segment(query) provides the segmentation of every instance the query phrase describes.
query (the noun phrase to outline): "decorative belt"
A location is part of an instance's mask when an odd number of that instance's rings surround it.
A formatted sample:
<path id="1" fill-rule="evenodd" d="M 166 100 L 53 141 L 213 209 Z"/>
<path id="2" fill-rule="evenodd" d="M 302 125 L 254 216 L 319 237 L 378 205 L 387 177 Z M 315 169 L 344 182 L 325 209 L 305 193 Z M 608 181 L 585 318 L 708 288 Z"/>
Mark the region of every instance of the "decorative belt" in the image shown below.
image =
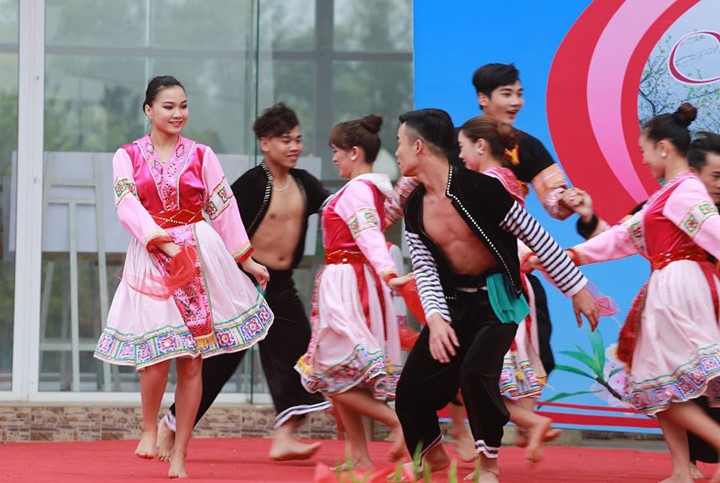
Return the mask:
<path id="1" fill-rule="evenodd" d="M 369 262 L 362 252 L 359 252 L 347 250 L 337 250 L 325 254 L 325 264 L 366 264 Z"/>
<path id="2" fill-rule="evenodd" d="M 204 220 L 201 209 L 195 212 L 185 209 L 180 209 L 178 210 L 165 210 L 151 215 L 155 222 L 163 229 L 179 226 L 191 224 Z"/>
<path id="3" fill-rule="evenodd" d="M 686 260 L 695 261 L 700 263 L 705 262 L 710 263 L 708 259 L 708 255 L 705 251 L 698 247 L 691 248 L 686 248 L 666 253 L 660 253 L 655 255 L 650 258 L 651 266 L 652 270 L 658 270 L 663 268 L 673 261 Z"/>
<path id="4" fill-rule="evenodd" d="M 698 246 L 690 248 L 682 249 L 667 253 L 661 253 L 651 257 L 651 264 L 652 270 L 658 270 L 666 266 L 673 261 L 686 260 L 697 262 L 706 278 L 710 290 L 714 308 L 715 310 L 716 318 L 720 317 L 720 298 L 716 287 L 715 280 L 717 274 L 717 269 L 713 263 L 709 261 L 707 253 Z"/>
<path id="5" fill-rule="evenodd" d="M 370 264 L 362 252 L 346 250 L 341 250 L 343 249 L 325 253 L 325 262 L 327 265 L 342 264 L 348 264 L 352 266 L 355 272 L 358 286 L 361 304 L 368 328 L 371 326 L 369 303 L 369 291 L 363 265 Z M 387 334 L 387 329 L 386 310 L 383 290 L 380 277 L 371 269 L 374 279 L 377 293 L 381 307 L 385 334 Z"/>

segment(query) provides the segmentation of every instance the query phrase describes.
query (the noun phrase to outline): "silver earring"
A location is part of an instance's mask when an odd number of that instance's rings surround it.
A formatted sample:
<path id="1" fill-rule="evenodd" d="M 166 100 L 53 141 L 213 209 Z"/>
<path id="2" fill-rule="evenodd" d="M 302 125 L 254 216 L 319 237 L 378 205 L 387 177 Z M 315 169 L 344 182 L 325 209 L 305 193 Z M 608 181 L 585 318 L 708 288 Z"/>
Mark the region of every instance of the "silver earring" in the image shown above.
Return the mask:
<path id="1" fill-rule="evenodd" d="M 356 160 L 357 157 L 353 155 L 353 157 L 352 155 L 350 159 L 353 161 Z"/>
<path id="2" fill-rule="evenodd" d="M 662 153 L 661 151 L 661 156 L 662 158 L 666 158 L 667 157 L 667 153 L 663 151 Z"/>
<path id="3" fill-rule="evenodd" d="M 482 155 L 484 154 L 484 150 L 483 149 L 479 149 L 481 150 L 478 150 L 478 153 Z"/>

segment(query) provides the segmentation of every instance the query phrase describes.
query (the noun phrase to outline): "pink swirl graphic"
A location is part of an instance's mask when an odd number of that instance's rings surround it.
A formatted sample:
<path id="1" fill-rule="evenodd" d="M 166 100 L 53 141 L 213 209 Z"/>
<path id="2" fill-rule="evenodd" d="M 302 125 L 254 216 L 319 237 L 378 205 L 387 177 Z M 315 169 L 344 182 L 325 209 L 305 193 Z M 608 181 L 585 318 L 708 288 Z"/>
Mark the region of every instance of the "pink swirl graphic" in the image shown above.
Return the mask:
<path id="1" fill-rule="evenodd" d="M 612 221 L 619 219 L 638 203 L 644 200 L 658 185 L 641 162 L 641 156 L 636 146 L 639 134 L 638 101 L 638 89 L 643 69 L 652 50 L 669 26 L 700 0 L 607 0 L 600 2 L 593 2 L 577 20 L 564 39 L 555 56 L 548 81 L 547 102 L 548 121 L 554 146 L 564 169 L 574 184 L 590 191 L 601 214 Z"/>
<path id="2" fill-rule="evenodd" d="M 657 0 L 650 2 L 639 0 L 632 0 L 624 3 L 611 19 L 598 40 L 590 65 L 587 83 L 587 100 L 592 129 L 605 159 L 613 172 L 624 188 L 637 203 L 645 200 L 649 195 L 639 178 L 632 161 L 623 130 L 621 103 L 625 74 L 633 52 L 645 33 L 659 16 L 672 4 L 675 0 Z"/>

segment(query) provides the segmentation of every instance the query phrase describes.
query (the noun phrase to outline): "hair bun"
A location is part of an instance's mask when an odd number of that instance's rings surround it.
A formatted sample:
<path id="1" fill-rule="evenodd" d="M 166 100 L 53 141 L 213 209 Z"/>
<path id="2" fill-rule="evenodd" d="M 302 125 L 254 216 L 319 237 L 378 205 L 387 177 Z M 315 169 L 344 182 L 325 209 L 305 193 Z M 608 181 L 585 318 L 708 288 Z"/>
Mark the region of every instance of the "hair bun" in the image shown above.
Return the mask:
<path id="1" fill-rule="evenodd" d="M 506 124 L 498 123 L 498 138 L 500 142 L 505 149 L 510 150 L 514 149 L 517 144 L 520 132 L 516 129 L 511 126 Z"/>
<path id="2" fill-rule="evenodd" d="M 696 119 L 697 115 L 697 108 L 686 102 L 681 104 L 678 108 L 672 115 L 673 119 L 681 125 L 687 127 Z"/>
<path id="3" fill-rule="evenodd" d="M 372 133 L 377 133 L 379 132 L 383 122 L 383 117 L 376 115 L 372 114 L 363 117 L 360 121 L 360 124 L 368 131 Z"/>

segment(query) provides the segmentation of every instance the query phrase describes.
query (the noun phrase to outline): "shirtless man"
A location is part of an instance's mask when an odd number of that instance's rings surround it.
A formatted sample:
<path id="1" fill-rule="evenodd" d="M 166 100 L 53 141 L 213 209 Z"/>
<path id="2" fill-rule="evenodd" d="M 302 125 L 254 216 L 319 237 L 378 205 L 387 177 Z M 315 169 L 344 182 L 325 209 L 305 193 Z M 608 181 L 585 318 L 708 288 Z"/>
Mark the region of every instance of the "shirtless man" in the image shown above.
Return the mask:
<path id="1" fill-rule="evenodd" d="M 317 450 L 321 443 L 305 444 L 293 439 L 297 425 L 308 413 L 328 409 L 331 405 L 319 394 L 310 394 L 302 387 L 299 374 L 293 369 L 297 359 L 306 351 L 311 335 L 310 324 L 292 279 L 293 269 L 297 267 L 303 255 L 309 216 L 317 212 L 329 194 L 317 179 L 304 170 L 294 168 L 303 149 L 302 132 L 295 112 L 281 102 L 264 111 L 254 124 L 253 128 L 264 156 L 262 164 L 249 170 L 233 183 L 232 188 L 254 250 L 253 257 L 268 268 L 270 278 L 265 293 L 265 297 L 275 316 L 275 321 L 266 338 L 259 343 L 260 357 L 277 414 L 274 425 L 274 441 L 269 454 L 270 458 L 277 461 L 310 458 Z M 203 366 L 203 395 L 196 419 L 197 424 L 241 362 L 246 351 L 209 358 Z M 158 451 L 161 459 L 168 456 L 173 445 L 174 404 L 161 423 L 158 438 Z"/>
<path id="2" fill-rule="evenodd" d="M 580 313 L 585 314 L 593 330 L 598 324 L 598 307 L 584 285 L 588 282 L 553 239 L 508 194 L 497 179 L 449 165 L 447 152 L 454 142 L 455 133 L 450 115 L 439 109 L 423 109 L 401 115 L 396 155 L 403 176 L 415 176 L 419 184 L 405 202 L 406 237 L 427 323 L 408 358 L 398 384 L 396 406 L 410 454 L 420 447 L 422 464 L 430 464 L 432 472 L 446 468 L 451 462 L 443 447 L 436 411 L 446 405 L 461 388 L 467 410 L 476 450 L 481 459 L 480 482 L 499 481 L 497 459 L 504 426 L 509 416 L 499 390 L 499 379 L 504 357 L 514 338 L 518 322 L 527 315 L 528 308 L 520 280 L 517 237 L 543 258 L 548 273 L 563 293 L 572 297 L 578 325 L 582 323 Z"/>

